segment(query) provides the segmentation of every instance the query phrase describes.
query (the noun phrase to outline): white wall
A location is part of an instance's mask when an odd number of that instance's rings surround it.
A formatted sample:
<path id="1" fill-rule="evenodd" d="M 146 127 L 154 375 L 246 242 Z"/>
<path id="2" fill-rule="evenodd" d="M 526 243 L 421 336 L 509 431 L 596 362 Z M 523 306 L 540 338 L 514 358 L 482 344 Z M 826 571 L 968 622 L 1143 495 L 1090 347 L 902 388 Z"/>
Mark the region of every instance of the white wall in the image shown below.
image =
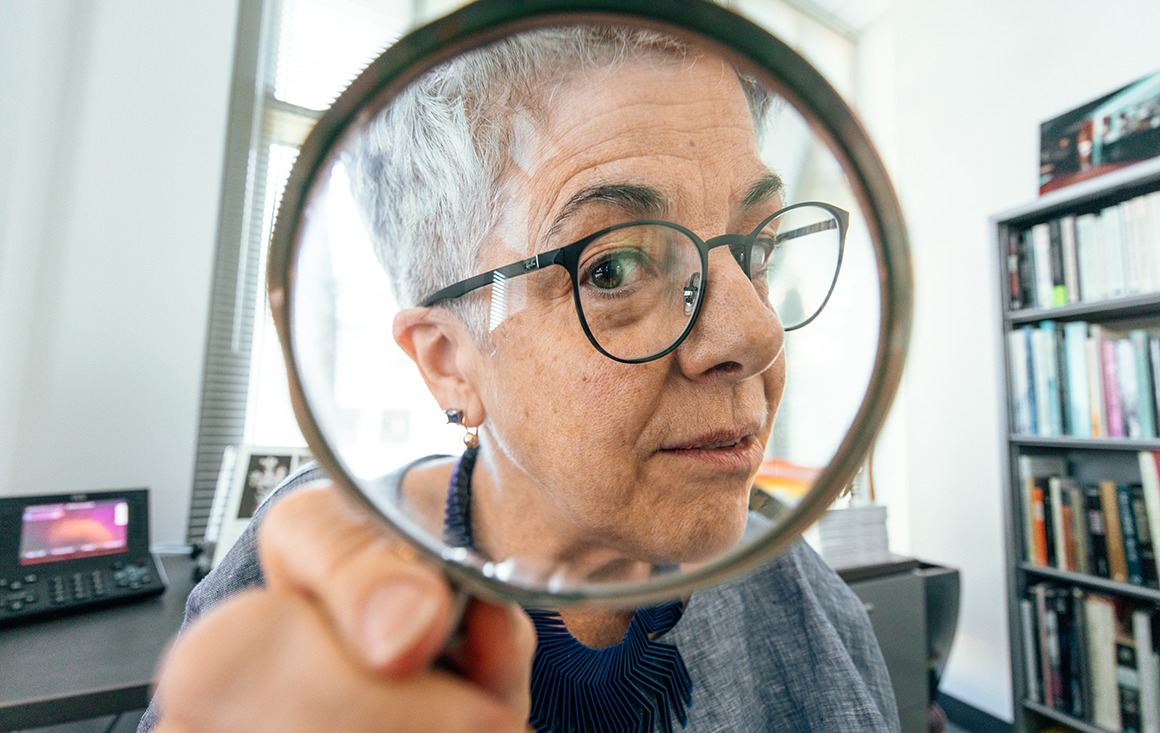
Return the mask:
<path id="1" fill-rule="evenodd" d="M 918 557 L 959 567 L 963 578 L 963 602 L 957 642 L 943 684 L 944 691 L 1000 717 L 1012 719 L 1005 586 L 999 381 L 997 268 L 987 218 L 1037 197 L 1039 123 L 1160 68 L 1156 28 L 1160 27 L 1160 4 L 1152 0 L 1128 0 L 1097 6 L 1086 0 L 973 0 L 956 3 L 898 0 L 889 15 L 860 38 L 857 82 L 859 106 L 891 170 L 902 201 L 912 240 L 917 284 L 915 328 L 905 385 L 905 416 L 910 550 Z"/>
<path id="2" fill-rule="evenodd" d="M 152 488 L 154 540 L 179 542 L 184 536 L 193 461 L 238 0 L 200 0 L 195 3 L 158 3 L 151 0 L 39 0 L 35 2 L 0 2 L 0 205 L 0 496 L 139 486 Z"/>

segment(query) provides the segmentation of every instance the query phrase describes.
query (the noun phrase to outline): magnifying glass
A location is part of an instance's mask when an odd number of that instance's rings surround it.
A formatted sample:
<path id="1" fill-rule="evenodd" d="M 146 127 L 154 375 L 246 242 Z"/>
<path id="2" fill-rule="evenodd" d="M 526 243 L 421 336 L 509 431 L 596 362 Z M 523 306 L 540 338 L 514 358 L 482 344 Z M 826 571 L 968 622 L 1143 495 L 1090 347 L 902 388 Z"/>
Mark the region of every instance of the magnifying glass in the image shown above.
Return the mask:
<path id="1" fill-rule="evenodd" d="M 302 147 L 284 192 L 270 250 L 268 287 L 299 424 L 315 456 L 334 482 L 470 592 L 542 609 L 575 604 L 634 606 L 677 598 L 755 569 L 789 547 L 850 481 L 872 445 L 900 381 L 912 307 L 909 253 L 899 206 L 878 156 L 847 104 L 813 68 L 780 40 L 722 7 L 701 1 L 484 0 L 405 36 L 365 70 L 324 114 Z"/>

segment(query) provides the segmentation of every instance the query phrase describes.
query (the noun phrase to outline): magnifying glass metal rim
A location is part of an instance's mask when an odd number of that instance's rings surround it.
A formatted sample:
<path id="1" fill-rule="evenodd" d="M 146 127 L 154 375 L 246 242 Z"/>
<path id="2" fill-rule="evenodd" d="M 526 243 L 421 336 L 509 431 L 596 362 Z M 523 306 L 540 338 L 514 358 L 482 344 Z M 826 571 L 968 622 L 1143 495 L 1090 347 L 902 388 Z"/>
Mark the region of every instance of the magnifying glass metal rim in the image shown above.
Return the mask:
<path id="1" fill-rule="evenodd" d="M 293 407 L 301 430 L 318 461 L 336 485 L 431 559 L 442 563 L 447 573 L 470 592 L 532 606 L 644 603 L 670 599 L 753 570 L 785 549 L 823 513 L 853 477 L 881 429 L 901 380 L 913 309 L 913 285 L 908 242 L 900 206 L 883 165 L 865 131 L 845 101 L 817 71 L 796 52 L 761 27 L 707 0 L 480 0 L 402 37 L 361 73 L 320 118 L 302 146 L 285 187 L 270 246 L 267 279 L 270 306 L 286 364 Z M 881 303 L 879 340 L 867 393 L 836 453 L 802 501 L 765 536 L 700 567 L 682 572 L 657 576 L 641 583 L 602 584 L 553 592 L 503 582 L 483 568 L 443 560 L 443 547 L 437 540 L 406 532 L 405 521 L 391 516 L 361 492 L 341 458 L 332 451 L 304 394 L 292 328 L 297 254 L 316 175 L 328 170 L 345 134 L 382 108 L 391 96 L 427 70 L 461 52 L 522 30 L 577 21 L 659 25 L 716 43 L 763 81 L 776 68 L 776 90 L 804 115 L 842 165 L 865 216 L 877 258 Z"/>

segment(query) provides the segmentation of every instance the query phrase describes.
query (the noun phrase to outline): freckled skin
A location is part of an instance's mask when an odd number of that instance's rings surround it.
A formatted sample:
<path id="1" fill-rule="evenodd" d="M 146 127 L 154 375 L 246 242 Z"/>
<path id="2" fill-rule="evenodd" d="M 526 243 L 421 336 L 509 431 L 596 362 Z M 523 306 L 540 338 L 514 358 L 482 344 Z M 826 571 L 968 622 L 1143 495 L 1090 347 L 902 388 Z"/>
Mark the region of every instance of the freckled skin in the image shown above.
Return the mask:
<path id="1" fill-rule="evenodd" d="M 457 381 L 426 377 L 441 405 L 466 409 L 468 425 L 478 425 L 482 450 L 474 477 L 473 517 L 479 548 L 495 558 L 535 556 L 549 568 L 567 562 L 575 578 L 620 579 L 646 576 L 652 563 L 703 562 L 734 545 L 744 527 L 749 487 L 763 455 L 785 381 L 782 327 L 724 247 L 712 251 L 703 307 L 695 329 L 675 352 L 646 364 L 620 364 L 596 352 L 583 332 L 574 307 L 571 282 L 564 268 L 553 267 L 522 277 L 527 303 L 490 334 L 485 348 L 475 348 L 458 322 L 435 314 L 439 307 L 406 314 L 420 324 L 434 318 L 454 346 Z M 683 63 L 631 62 L 616 71 L 575 73 L 554 91 L 550 107 L 517 128 L 512 165 L 503 186 L 499 222 L 482 244 L 479 272 L 502 266 L 535 252 L 563 246 L 605 226 L 637 218 L 606 202 L 586 203 L 549 237 L 549 228 L 569 198 L 584 187 L 607 182 L 647 185 L 665 192 L 668 218 L 707 239 L 725 233 L 746 233 L 781 204 L 777 199 L 747 212 L 739 204 L 747 188 L 767 170 L 756 154 L 751 116 L 735 73 L 725 61 L 705 53 Z M 708 434 L 733 431 L 752 436 L 744 466 L 723 468 L 671 449 Z M 444 492 L 451 467 L 444 463 L 413 472 L 404 488 L 410 492 Z"/>

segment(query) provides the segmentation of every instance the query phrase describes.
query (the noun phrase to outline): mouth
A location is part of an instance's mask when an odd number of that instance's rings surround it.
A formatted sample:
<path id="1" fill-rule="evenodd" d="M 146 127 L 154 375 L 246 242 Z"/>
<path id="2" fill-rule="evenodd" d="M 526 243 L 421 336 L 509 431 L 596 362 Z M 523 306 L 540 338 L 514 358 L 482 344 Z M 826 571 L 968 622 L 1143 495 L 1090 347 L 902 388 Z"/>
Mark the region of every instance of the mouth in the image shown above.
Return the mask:
<path id="1" fill-rule="evenodd" d="M 659 452 L 664 455 L 696 461 L 732 471 L 753 471 L 759 466 L 763 456 L 763 448 L 754 431 L 742 430 L 730 430 L 710 433 L 686 440 L 680 440 L 662 447 Z"/>

